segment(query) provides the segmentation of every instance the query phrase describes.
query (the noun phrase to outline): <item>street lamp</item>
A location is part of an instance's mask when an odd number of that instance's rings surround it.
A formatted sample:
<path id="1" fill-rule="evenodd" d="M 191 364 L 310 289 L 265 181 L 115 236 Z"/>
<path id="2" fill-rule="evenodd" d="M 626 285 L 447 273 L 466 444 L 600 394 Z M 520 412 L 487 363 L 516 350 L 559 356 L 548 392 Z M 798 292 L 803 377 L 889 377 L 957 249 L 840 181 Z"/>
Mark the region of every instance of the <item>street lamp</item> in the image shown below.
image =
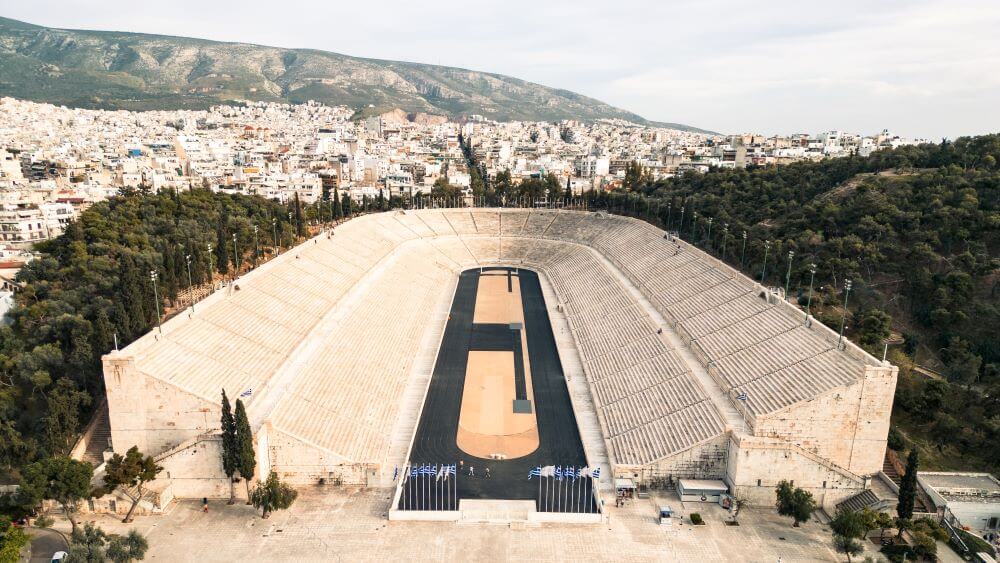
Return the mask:
<path id="1" fill-rule="evenodd" d="M 238 251 L 237 242 L 237 234 L 233 232 L 234 255 L 233 259 L 234 265 L 234 280 L 239 273 L 240 268 L 241 264 L 240 256 Z"/>
<path id="2" fill-rule="evenodd" d="M 152 284 L 154 295 L 154 301 L 156 309 L 157 319 L 157 325 L 159 333 L 162 334 L 161 315 L 160 308 L 160 304 L 158 296 L 157 285 L 158 273 L 154 270 L 150 270 L 150 277 Z"/>
<path id="3" fill-rule="evenodd" d="M 838 340 L 838 349 L 841 349 L 845 327 L 846 321 L 847 310 L 847 306 L 849 295 L 852 285 L 852 280 L 846 280 L 845 285 L 845 291 L 844 310 L 842 316 L 842 322 L 840 330 L 840 334 Z"/>
<path id="4" fill-rule="evenodd" d="M 728 223 L 724 223 L 723 232 L 724 230 L 723 238 L 722 253 L 721 257 L 723 262 L 725 262 L 728 243 Z"/>
<path id="5" fill-rule="evenodd" d="M 670 231 L 672 226 L 672 201 L 668 203 L 668 213 L 667 230 Z"/>
<path id="6" fill-rule="evenodd" d="M 698 214 L 696 210 L 692 215 L 692 223 L 691 244 L 697 244 L 696 236 L 697 234 L 697 228 Z"/>
<path id="7" fill-rule="evenodd" d="M 770 241 L 765 241 L 765 253 L 763 262 L 761 280 L 761 284 L 764 284 L 765 274 L 766 276 L 766 271 L 767 259 L 770 245 Z"/>
<path id="8" fill-rule="evenodd" d="M 680 220 L 678 232 L 678 236 L 681 236 L 683 231 L 683 225 L 684 219 L 685 207 L 682 205 L 680 209 Z"/>
<path id="9" fill-rule="evenodd" d="M 186 253 L 185 257 L 185 261 L 189 283 L 189 296 L 190 294 L 192 312 L 194 312 L 195 302 L 195 297 L 193 293 L 193 282 L 191 274 L 191 255 Z"/>
<path id="10" fill-rule="evenodd" d="M 792 264 L 792 260 L 795 252 L 790 250 L 788 253 L 788 268 L 786 274 L 785 297 L 787 299 L 790 283 L 790 276 Z"/>
<path id="11" fill-rule="evenodd" d="M 708 222 L 707 241 L 707 245 L 710 252 L 712 248 L 711 230 L 714 218 L 709 217 Z"/>
<path id="12" fill-rule="evenodd" d="M 742 233 L 743 245 L 742 243 L 741 262 L 740 260 L 741 271 L 744 267 L 745 263 L 745 255 L 748 233 L 744 230 Z"/>
<path id="13" fill-rule="evenodd" d="M 806 322 L 808 326 L 809 321 L 811 314 L 811 300 L 813 291 L 813 287 L 814 279 L 816 272 L 816 264 L 812 263 L 810 265 L 810 275 L 811 273 L 809 291 L 807 301 L 807 311 Z"/>
<path id="14" fill-rule="evenodd" d="M 258 238 L 258 226 L 254 224 L 253 228 L 254 238 L 254 259 L 253 263 L 255 268 L 257 267 L 258 263 L 257 264 L 259 251 Z"/>
<path id="15" fill-rule="evenodd" d="M 276 254 L 280 250 L 278 246 L 277 229 L 277 218 L 272 218 L 273 236 L 274 242 L 273 246 Z"/>
<path id="16" fill-rule="evenodd" d="M 207 251 L 210 265 L 209 274 L 209 281 L 214 285 L 214 271 L 213 248 L 212 244 L 208 242 L 207 247 Z"/>

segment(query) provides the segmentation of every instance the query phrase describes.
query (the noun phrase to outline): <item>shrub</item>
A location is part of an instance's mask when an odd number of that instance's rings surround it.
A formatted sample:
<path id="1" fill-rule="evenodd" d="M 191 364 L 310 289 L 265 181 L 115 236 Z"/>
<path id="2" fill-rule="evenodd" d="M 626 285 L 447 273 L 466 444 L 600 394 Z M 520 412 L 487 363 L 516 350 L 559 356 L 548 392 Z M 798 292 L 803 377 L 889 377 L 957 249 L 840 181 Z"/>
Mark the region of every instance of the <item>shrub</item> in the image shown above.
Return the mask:
<path id="1" fill-rule="evenodd" d="M 887 438 L 889 448 L 896 451 L 901 451 L 905 450 L 906 446 L 905 438 L 903 436 L 895 426 L 889 428 L 888 439 Z"/>
<path id="2" fill-rule="evenodd" d="M 693 525 L 703 525 L 704 523 L 703 519 L 699 513 L 694 513 L 690 514 L 690 519 Z"/>
<path id="3" fill-rule="evenodd" d="M 48 528 L 52 526 L 54 522 L 54 519 L 48 516 L 43 514 L 34 520 L 34 526 L 41 528 Z"/>

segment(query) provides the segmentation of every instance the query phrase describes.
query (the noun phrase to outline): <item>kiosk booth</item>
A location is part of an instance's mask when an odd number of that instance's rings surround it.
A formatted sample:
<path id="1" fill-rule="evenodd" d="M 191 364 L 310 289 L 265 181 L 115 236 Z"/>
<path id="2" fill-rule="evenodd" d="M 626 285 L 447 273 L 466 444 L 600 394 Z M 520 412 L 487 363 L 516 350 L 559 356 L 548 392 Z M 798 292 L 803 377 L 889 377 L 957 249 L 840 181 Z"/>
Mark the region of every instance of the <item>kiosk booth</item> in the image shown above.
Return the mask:
<path id="1" fill-rule="evenodd" d="M 678 482 L 678 494 L 683 502 L 704 502 L 719 503 L 722 497 L 728 493 L 728 487 L 722 480 L 702 480 L 680 479 Z"/>

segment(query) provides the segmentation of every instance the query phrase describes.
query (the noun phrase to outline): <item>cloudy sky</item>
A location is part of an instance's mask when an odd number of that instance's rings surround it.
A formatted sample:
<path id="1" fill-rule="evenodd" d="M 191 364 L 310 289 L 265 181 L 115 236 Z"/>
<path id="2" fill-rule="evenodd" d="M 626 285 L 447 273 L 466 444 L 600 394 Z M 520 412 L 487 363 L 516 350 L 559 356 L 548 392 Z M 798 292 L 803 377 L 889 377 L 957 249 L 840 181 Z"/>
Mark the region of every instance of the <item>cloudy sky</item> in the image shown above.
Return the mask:
<path id="1" fill-rule="evenodd" d="M 174 0 L 157 4 L 100 0 L 0 0 L 0 15 L 55 27 L 136 31 L 329 50 L 357 56 L 424 62 L 496 72 L 582 93 L 657 120 L 679 122 L 724 132 L 794 133 L 839 129 L 868 134 L 886 128 L 902 135 L 931 138 L 1000 131 L 1000 0 L 840 0 L 836 2 L 684 0 L 609 1 L 515 0 L 502 1 L 328 0 Z"/>

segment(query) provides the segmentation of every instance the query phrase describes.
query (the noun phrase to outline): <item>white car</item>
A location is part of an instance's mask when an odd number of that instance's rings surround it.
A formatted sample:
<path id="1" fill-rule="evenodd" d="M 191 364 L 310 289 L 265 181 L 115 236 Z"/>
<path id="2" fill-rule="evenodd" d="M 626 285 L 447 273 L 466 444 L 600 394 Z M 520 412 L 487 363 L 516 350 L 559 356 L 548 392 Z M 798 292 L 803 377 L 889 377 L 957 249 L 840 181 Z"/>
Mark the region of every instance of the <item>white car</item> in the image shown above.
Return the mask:
<path id="1" fill-rule="evenodd" d="M 68 555 L 66 551 L 57 551 L 52 555 L 51 563 L 59 563 L 65 560 Z"/>

